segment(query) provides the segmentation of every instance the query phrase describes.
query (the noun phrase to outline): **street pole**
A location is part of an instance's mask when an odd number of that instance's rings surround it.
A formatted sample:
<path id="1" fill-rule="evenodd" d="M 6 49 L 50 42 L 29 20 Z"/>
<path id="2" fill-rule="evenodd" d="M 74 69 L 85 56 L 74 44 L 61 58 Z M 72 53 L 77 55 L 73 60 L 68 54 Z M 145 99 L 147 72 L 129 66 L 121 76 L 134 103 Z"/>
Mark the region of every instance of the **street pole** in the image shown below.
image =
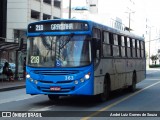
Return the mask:
<path id="1" fill-rule="evenodd" d="M 130 16 L 128 16 L 129 18 L 128 19 L 129 21 L 128 24 L 129 22 L 128 27 L 128 31 L 130 32 L 131 20 L 131 12 L 124 12 L 126 13 Z"/>
<path id="2" fill-rule="evenodd" d="M 150 29 L 149 36 L 149 56 L 148 54 L 149 58 L 149 67 L 150 65 L 150 45 L 151 35 L 151 31 Z"/>
<path id="3" fill-rule="evenodd" d="M 130 31 L 130 25 L 131 13 L 129 11 L 129 33 Z"/>
<path id="4" fill-rule="evenodd" d="M 71 19 L 71 0 L 69 0 L 69 19 Z"/>
<path id="5" fill-rule="evenodd" d="M 153 26 L 149 27 L 149 67 L 150 65 L 150 48 L 151 36 L 151 30 Z"/>

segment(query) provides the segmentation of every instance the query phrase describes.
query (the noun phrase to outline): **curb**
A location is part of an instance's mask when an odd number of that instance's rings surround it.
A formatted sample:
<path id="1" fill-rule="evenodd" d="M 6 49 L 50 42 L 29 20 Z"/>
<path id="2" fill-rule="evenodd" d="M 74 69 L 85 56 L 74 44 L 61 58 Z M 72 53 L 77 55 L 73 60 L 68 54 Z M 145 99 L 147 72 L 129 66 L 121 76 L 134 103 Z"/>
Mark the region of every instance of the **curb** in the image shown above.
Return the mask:
<path id="1" fill-rule="evenodd" d="M 2 88 L 0 88 L 0 92 L 4 91 L 8 91 L 13 90 L 25 88 L 25 85 L 22 85 L 18 86 L 8 87 L 4 88 L 6 87 Z"/>

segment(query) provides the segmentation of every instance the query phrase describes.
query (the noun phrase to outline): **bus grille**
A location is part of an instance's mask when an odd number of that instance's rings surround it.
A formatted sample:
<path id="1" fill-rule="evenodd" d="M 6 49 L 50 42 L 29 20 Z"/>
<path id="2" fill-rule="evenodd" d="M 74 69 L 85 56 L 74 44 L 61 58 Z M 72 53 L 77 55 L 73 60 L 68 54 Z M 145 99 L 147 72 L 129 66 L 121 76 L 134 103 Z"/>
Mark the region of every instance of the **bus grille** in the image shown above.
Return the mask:
<path id="1" fill-rule="evenodd" d="M 56 81 L 58 82 L 53 81 L 41 80 L 38 81 L 45 84 L 53 84 L 53 83 L 57 84 L 61 84 L 72 83 L 74 81 L 68 81 L 70 80 L 66 81 Z"/>
<path id="2" fill-rule="evenodd" d="M 79 72 L 80 71 L 76 71 L 62 70 L 64 71 L 58 70 L 55 71 L 51 70 L 35 70 L 34 72 L 35 74 L 48 75 L 64 75 L 75 74 Z"/>

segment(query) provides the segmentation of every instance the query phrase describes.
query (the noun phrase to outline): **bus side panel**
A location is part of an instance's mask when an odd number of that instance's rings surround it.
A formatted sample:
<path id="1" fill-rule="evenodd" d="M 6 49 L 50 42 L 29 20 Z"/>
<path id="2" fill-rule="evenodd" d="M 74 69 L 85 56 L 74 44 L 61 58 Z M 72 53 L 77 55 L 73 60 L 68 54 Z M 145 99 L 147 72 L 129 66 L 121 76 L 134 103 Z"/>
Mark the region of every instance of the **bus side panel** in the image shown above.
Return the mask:
<path id="1" fill-rule="evenodd" d="M 146 73 L 146 66 L 145 59 L 141 59 L 143 60 L 137 60 L 136 64 L 137 63 L 136 67 L 137 65 L 137 83 L 140 82 L 145 79 Z"/>
<path id="2" fill-rule="evenodd" d="M 104 77 L 102 76 L 100 77 L 94 77 L 94 95 L 99 94 L 103 92 L 103 87 Z"/>
<path id="3" fill-rule="evenodd" d="M 111 59 L 106 58 L 102 59 L 98 67 L 94 72 L 96 77 L 95 76 L 94 85 L 94 94 L 99 94 L 103 92 L 103 88 L 104 78 L 106 74 L 109 74 L 110 76 L 111 87 L 111 91 L 122 88 L 132 85 L 132 80 L 133 72 L 136 71 L 137 79 L 137 83 L 145 79 L 145 61 L 140 59 Z M 102 74 L 100 74 L 100 70 L 102 69 Z"/>
<path id="4" fill-rule="evenodd" d="M 103 93 L 103 86 L 105 75 L 108 73 L 110 76 L 110 80 L 112 81 L 111 84 L 111 89 L 114 88 L 115 84 L 113 72 L 113 63 L 112 59 L 101 59 L 100 63 L 98 67 L 94 72 L 94 95 L 98 94 Z"/>
<path id="5" fill-rule="evenodd" d="M 132 79 L 134 70 L 136 73 L 137 83 L 138 83 L 143 80 L 145 79 L 145 60 L 139 59 L 127 59 L 126 62 L 126 82 L 128 86 L 131 85 L 132 85 Z"/>
<path id="6" fill-rule="evenodd" d="M 126 86 L 128 86 L 132 84 L 132 75 L 135 68 L 133 67 L 135 66 L 134 63 L 135 60 L 131 59 L 126 59 L 126 72 L 125 70 L 126 78 Z"/>
<path id="7" fill-rule="evenodd" d="M 113 66 L 114 73 L 115 83 L 116 81 L 115 86 L 113 90 L 120 89 L 118 88 L 123 88 L 126 84 L 126 73 L 125 75 L 126 67 L 126 60 L 124 59 L 113 59 L 113 64 L 114 68 Z"/>
<path id="8" fill-rule="evenodd" d="M 101 60 L 101 64 L 103 65 L 103 76 L 106 76 L 104 75 L 109 74 L 110 76 L 110 83 L 111 91 L 124 87 L 126 84 L 126 79 L 125 81 L 126 77 L 125 71 L 126 65 L 125 67 L 126 63 L 125 65 L 126 60 L 124 59 L 115 59 L 111 58 L 113 59 L 109 58 L 111 59 L 107 58 L 105 58 Z"/>
<path id="9" fill-rule="evenodd" d="M 103 87 L 104 77 L 102 73 L 101 75 L 102 66 L 101 62 L 102 64 L 101 60 L 102 61 L 101 59 L 100 63 L 96 69 L 95 68 L 94 75 L 94 95 L 95 95 L 99 94 L 103 92 Z"/>
<path id="10" fill-rule="evenodd" d="M 109 58 L 105 58 L 101 60 L 101 63 L 103 68 L 103 72 L 104 78 L 106 74 L 109 74 L 110 78 L 110 81 L 111 85 L 110 83 L 111 90 L 114 90 L 116 85 L 116 81 L 115 76 L 116 78 L 115 73 L 115 71 L 113 59 Z"/>

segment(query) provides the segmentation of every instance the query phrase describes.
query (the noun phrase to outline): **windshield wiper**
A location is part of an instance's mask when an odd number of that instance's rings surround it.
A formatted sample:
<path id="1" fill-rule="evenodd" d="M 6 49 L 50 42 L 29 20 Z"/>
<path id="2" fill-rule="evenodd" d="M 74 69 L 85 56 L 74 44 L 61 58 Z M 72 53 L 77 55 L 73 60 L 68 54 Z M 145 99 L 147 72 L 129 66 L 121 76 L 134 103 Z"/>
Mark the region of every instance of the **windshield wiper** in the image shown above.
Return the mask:
<path id="1" fill-rule="evenodd" d="M 71 42 L 72 37 L 73 39 L 74 33 L 71 33 L 68 38 L 69 39 L 65 40 L 66 41 L 62 43 L 62 45 L 58 48 L 60 49 L 64 48 L 65 45 L 66 47 L 67 42 L 68 44 L 70 40 Z"/>

